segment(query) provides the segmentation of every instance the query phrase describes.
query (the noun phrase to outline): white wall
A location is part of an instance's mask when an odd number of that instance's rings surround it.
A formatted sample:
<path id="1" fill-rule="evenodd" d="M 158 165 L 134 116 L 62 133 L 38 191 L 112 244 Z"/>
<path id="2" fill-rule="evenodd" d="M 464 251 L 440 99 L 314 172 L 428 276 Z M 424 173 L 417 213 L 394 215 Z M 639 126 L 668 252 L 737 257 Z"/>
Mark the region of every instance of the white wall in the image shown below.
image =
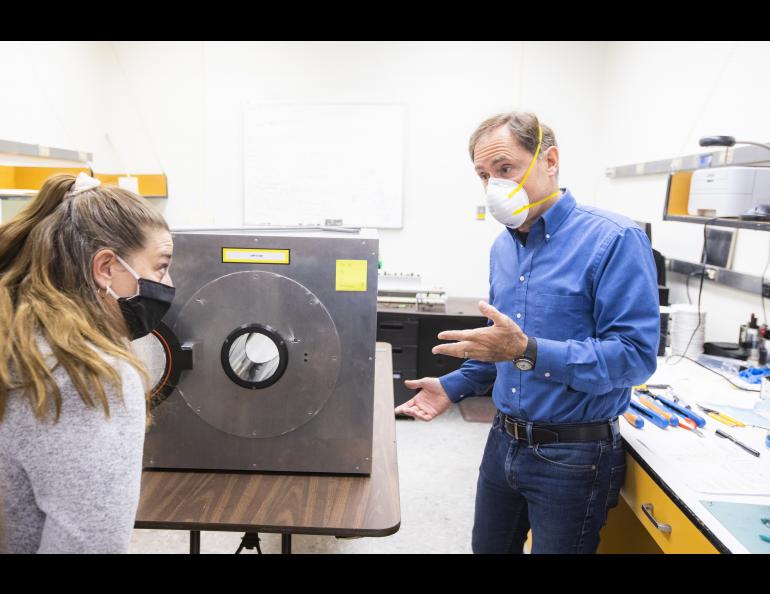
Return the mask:
<path id="1" fill-rule="evenodd" d="M 98 75 L 99 54 L 97 45 L 89 42 L 16 42 L 0 41 L 0 68 L 4 83 L 0 91 L 0 139 L 86 151 L 94 151 L 103 147 L 99 132 L 104 126 L 104 113 L 100 100 L 103 81 Z"/>
<path id="2" fill-rule="evenodd" d="M 600 113 L 595 100 L 604 57 L 603 44 L 478 42 L 215 42 L 179 44 L 122 42 L 113 45 L 131 87 L 146 89 L 138 96 L 141 109 L 157 133 L 157 150 L 168 175 L 172 195 L 166 213 L 173 226 L 242 224 L 242 108 L 245 101 L 336 102 L 393 102 L 407 105 L 407 127 L 403 229 L 381 231 L 381 254 L 384 270 L 420 273 L 426 286 L 440 285 L 456 296 L 485 296 L 487 291 L 488 248 L 501 228 L 493 221 L 475 221 L 475 207 L 484 203 L 481 185 L 475 176 L 465 147 L 472 130 L 488 115 L 518 107 L 540 111 L 542 118 L 555 127 L 563 141 L 564 166 L 561 180 L 586 197 L 593 193 L 597 163 L 595 132 Z M 594 148 L 585 152 L 585 138 Z M 111 97 L 121 93 L 115 83 Z M 133 155 L 134 146 L 124 151 Z"/>
<path id="3" fill-rule="evenodd" d="M 707 151 L 698 145 L 699 137 L 718 134 L 732 135 L 740 139 L 770 141 L 770 120 L 767 116 L 766 98 L 770 90 L 770 78 L 763 74 L 770 66 L 770 42 L 613 42 L 608 45 L 601 155 L 603 167 L 668 158 Z M 668 257 L 698 262 L 703 244 L 703 226 L 662 220 L 667 179 L 667 175 L 659 175 L 609 180 L 598 171 L 597 205 L 624 213 L 635 219 L 653 222 L 653 245 Z M 762 308 L 760 296 L 705 282 L 702 305 L 707 314 L 706 340 L 736 341 L 739 326 L 754 311 L 762 321 Z M 733 269 L 760 277 L 768 258 L 770 233 L 739 229 Z M 669 275 L 672 302 L 687 302 L 683 275 Z M 692 278 L 690 290 L 693 301 L 697 299 L 698 278 Z"/>
<path id="4" fill-rule="evenodd" d="M 486 292 L 488 247 L 501 228 L 495 221 L 476 222 L 474 208 L 484 202 L 480 184 L 474 176 L 466 151 L 467 137 L 483 118 L 499 111 L 517 108 L 535 111 L 556 130 L 562 154 L 561 183 L 571 188 L 579 199 L 653 223 L 653 242 L 666 256 L 697 261 L 702 244 L 702 227 L 662 220 L 666 175 L 610 180 L 603 175 L 605 167 L 700 152 L 698 137 L 717 133 L 770 141 L 770 119 L 764 116 L 770 80 L 761 74 L 770 67 L 770 42 L 15 42 L 0 42 L 0 67 L 16 92 L 0 92 L 0 138 L 93 151 L 97 171 L 166 172 L 171 193 L 165 211 L 172 226 L 240 225 L 242 210 L 242 108 L 244 101 L 341 102 L 400 102 L 408 107 L 403 229 L 381 231 L 381 253 L 385 270 L 422 273 L 425 285 L 442 285 L 454 296 L 483 296 Z M 733 340 L 739 323 L 761 308 L 759 296 L 706 284 L 703 304 L 710 315 L 706 339 Z M 770 234 L 740 230 L 733 268 L 760 276 L 768 254 Z M 683 282 L 671 275 L 673 300 L 686 300 Z"/>

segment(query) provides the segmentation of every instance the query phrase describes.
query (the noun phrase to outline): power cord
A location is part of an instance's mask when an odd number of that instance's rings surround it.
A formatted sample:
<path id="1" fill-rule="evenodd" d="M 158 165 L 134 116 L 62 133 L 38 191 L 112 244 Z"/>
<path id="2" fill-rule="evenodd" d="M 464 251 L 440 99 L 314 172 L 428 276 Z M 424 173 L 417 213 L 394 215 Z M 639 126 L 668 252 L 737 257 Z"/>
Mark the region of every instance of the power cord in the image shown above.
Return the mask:
<path id="1" fill-rule="evenodd" d="M 768 249 L 767 257 L 767 261 L 765 264 L 765 268 L 762 272 L 762 286 L 759 287 L 759 293 L 762 297 L 762 313 L 764 316 L 764 321 L 767 326 L 767 311 L 765 308 L 765 278 L 767 275 L 767 270 L 770 265 L 770 249 Z"/>
<path id="2" fill-rule="evenodd" d="M 691 277 L 702 273 L 698 272 L 700 271 L 694 271 L 687 274 L 686 283 L 686 292 L 689 304 L 693 304 L 690 296 L 689 286 L 689 282 Z"/>
<path id="3" fill-rule="evenodd" d="M 721 217 L 714 217 L 704 222 L 703 233 L 703 237 L 704 241 L 702 257 L 702 267 L 699 287 L 697 307 L 698 322 L 689 339 L 686 347 L 674 365 L 678 364 L 685 356 L 688 351 L 693 339 L 700 327 L 702 322 L 701 309 L 701 301 L 703 285 L 706 274 L 707 244 L 707 226 Z"/>

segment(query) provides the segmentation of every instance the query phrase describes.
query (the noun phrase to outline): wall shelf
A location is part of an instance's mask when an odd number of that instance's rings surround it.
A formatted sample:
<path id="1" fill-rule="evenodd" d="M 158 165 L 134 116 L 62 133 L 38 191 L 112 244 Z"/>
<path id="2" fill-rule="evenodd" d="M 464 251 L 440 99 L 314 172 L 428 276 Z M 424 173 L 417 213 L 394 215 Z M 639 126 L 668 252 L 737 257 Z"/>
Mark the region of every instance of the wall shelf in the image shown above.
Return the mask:
<path id="1" fill-rule="evenodd" d="M 29 157 L 67 161 L 75 163 L 90 163 L 93 159 L 93 155 L 89 152 L 58 148 L 5 140 L 0 140 L 0 154 L 19 155 Z"/>
<path id="2" fill-rule="evenodd" d="M 605 170 L 605 175 L 610 178 L 644 176 L 642 175 L 669 174 L 684 171 L 692 171 L 698 169 L 727 166 L 746 165 L 769 162 L 767 149 L 749 145 L 718 150 L 710 153 L 693 154 L 681 157 L 610 167 Z"/>
<path id="3" fill-rule="evenodd" d="M 730 287 L 738 290 L 761 295 L 763 286 L 763 279 L 759 276 L 751 275 L 715 266 L 707 265 L 704 282 L 708 281 L 713 283 Z M 692 275 L 695 279 L 699 279 L 704 266 L 698 263 L 674 259 L 666 259 L 666 267 L 668 271 L 688 276 Z"/>
<path id="4" fill-rule="evenodd" d="M 770 231 L 770 221 L 747 221 L 731 217 L 722 217 L 715 220 L 711 217 L 694 215 L 689 214 L 688 209 L 690 186 L 692 171 L 683 171 L 669 174 L 663 213 L 663 220 L 702 224 L 718 227 L 725 227 L 763 231 Z"/>
<path id="5" fill-rule="evenodd" d="M 0 140 L 0 200 L 9 199 L 29 198 L 37 192 L 48 177 L 57 173 L 68 173 L 74 175 L 83 172 L 96 178 L 106 185 L 119 186 L 119 178 L 127 176 L 123 174 L 103 173 L 94 173 L 91 167 L 93 153 L 4 140 Z M 139 193 L 146 198 L 157 199 L 164 199 L 168 197 L 168 184 L 166 174 L 135 174 L 130 177 L 136 178 Z M 2 155 L 8 156 L 3 163 Z"/>
<path id="6" fill-rule="evenodd" d="M 671 215 L 664 216 L 664 220 L 701 224 L 708 223 L 709 226 L 715 226 L 766 231 L 770 231 L 770 221 L 745 221 L 733 218 L 719 218 L 715 220 L 707 217 L 692 215 Z"/>

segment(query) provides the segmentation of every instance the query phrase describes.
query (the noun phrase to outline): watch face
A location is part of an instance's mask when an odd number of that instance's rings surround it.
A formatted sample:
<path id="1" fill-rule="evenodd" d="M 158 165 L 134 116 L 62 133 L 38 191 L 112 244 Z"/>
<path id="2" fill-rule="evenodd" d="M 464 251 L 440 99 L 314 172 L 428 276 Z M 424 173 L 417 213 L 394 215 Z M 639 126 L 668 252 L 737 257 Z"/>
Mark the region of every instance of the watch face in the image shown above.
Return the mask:
<path id="1" fill-rule="evenodd" d="M 533 367 L 533 362 L 528 359 L 521 358 L 515 361 L 515 365 L 519 370 L 524 371 L 530 371 Z"/>

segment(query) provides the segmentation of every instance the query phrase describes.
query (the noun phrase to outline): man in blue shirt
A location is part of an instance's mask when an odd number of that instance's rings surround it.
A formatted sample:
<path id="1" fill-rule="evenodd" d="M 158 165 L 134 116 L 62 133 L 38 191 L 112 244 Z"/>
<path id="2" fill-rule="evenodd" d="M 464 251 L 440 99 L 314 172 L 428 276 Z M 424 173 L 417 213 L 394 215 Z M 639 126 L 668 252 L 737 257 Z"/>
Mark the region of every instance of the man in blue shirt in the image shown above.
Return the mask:
<path id="1" fill-rule="evenodd" d="M 624 454 L 618 428 L 618 417 L 628 408 L 631 386 L 645 382 L 655 370 L 659 333 L 659 308 L 656 270 L 648 238 L 632 221 L 617 214 L 577 204 L 570 191 L 558 187 L 559 152 L 553 131 L 531 114 L 513 112 L 485 120 L 470 139 L 470 156 L 485 187 L 490 214 L 506 226 L 491 248 L 489 304 L 480 302 L 480 310 L 491 322 L 483 329 L 442 332 L 438 338 L 457 341 L 436 346 L 433 352 L 467 359 L 459 370 L 441 377 L 406 381 L 407 387 L 421 391 L 395 411 L 429 421 L 466 396 L 485 393 L 493 384 L 493 398 L 497 408 L 479 472 L 472 546 L 477 553 L 520 553 L 531 527 L 533 553 L 588 553 L 596 550 L 608 510 L 616 505 L 625 474 Z"/>

